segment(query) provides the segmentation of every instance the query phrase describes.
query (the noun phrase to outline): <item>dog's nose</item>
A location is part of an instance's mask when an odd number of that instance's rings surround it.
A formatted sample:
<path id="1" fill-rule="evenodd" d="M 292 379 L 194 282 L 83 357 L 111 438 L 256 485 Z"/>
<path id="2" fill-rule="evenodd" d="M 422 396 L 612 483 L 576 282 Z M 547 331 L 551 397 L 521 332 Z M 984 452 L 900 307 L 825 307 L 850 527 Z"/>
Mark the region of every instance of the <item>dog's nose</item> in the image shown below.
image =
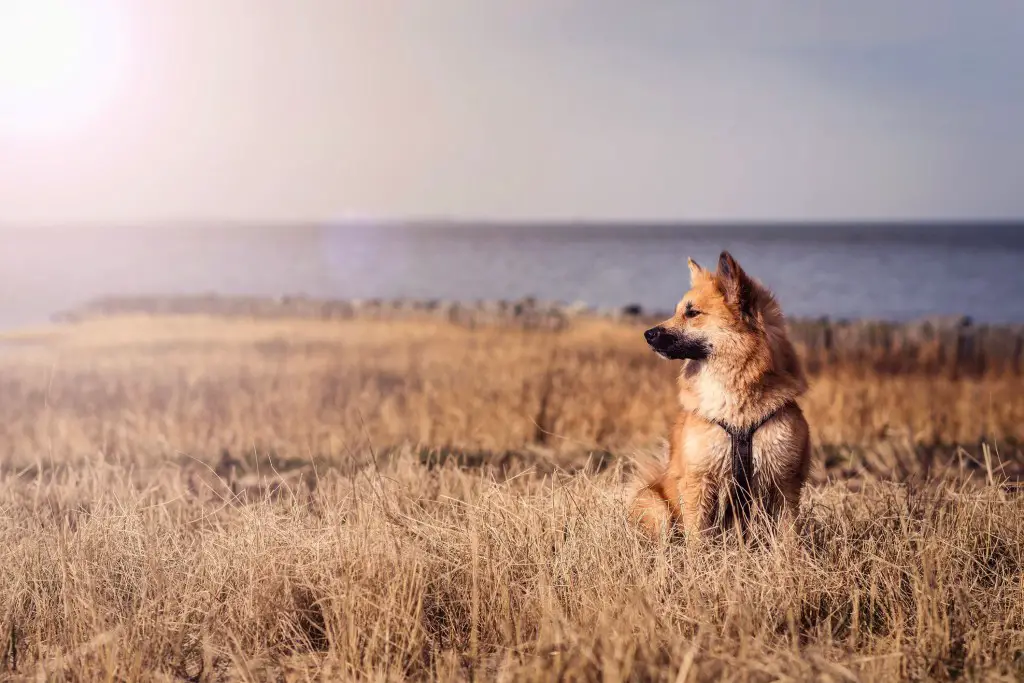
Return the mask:
<path id="1" fill-rule="evenodd" d="M 663 328 L 659 326 L 646 330 L 644 334 L 646 340 L 649 344 L 653 344 L 664 332 Z"/>

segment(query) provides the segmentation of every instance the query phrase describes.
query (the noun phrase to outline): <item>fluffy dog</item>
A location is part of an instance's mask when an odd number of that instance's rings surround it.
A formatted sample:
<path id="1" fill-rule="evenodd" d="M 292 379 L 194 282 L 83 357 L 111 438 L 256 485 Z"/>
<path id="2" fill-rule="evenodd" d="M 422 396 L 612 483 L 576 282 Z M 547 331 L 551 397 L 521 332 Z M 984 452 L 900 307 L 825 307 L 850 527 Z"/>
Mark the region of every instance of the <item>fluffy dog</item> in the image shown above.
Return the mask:
<path id="1" fill-rule="evenodd" d="M 722 252 L 716 273 L 688 260 L 692 286 L 680 301 L 672 318 L 644 332 L 649 347 L 666 359 L 682 361 L 679 383 L 680 413 L 669 438 L 669 461 L 650 474 L 631 505 L 631 517 L 653 534 L 666 527 L 681 526 L 686 532 L 706 532 L 737 524 L 745 530 L 755 510 L 774 523 L 795 517 L 810 465 L 809 426 L 795 400 L 806 391 L 806 379 L 797 355 L 786 334 L 783 315 L 772 293 L 744 272 L 729 252 Z"/>

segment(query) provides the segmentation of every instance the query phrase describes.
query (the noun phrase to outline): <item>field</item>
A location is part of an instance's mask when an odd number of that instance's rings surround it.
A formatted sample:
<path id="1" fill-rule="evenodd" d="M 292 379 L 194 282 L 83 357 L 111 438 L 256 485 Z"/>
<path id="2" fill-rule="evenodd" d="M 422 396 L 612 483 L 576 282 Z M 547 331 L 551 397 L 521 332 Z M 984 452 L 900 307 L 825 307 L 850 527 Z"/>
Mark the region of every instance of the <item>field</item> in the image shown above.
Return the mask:
<path id="1" fill-rule="evenodd" d="M 0 680 L 658 680 L 1016 680 L 1024 676 L 1024 477 L 1024 378 L 1018 374 L 873 373 L 850 363 L 820 370 L 802 404 L 812 426 L 817 464 L 796 533 L 762 546 L 645 539 L 623 520 L 623 490 L 636 458 L 657 455 L 674 411 L 674 367 L 648 353 L 636 325 L 584 320 L 561 331 L 533 331 L 497 326 L 473 330 L 436 320 L 227 320 L 196 316 L 118 317 L 8 334 L 0 345 Z"/>

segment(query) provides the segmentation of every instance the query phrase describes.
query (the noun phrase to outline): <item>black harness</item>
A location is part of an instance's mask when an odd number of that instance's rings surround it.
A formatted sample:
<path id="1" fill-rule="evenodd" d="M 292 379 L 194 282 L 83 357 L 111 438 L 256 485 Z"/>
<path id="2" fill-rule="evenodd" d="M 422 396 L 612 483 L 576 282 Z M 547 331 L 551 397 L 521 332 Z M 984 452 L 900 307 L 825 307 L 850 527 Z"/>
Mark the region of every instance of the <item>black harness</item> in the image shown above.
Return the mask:
<path id="1" fill-rule="evenodd" d="M 752 491 L 751 480 L 753 472 L 753 449 L 752 442 L 755 432 L 780 412 L 791 405 L 792 401 L 788 401 L 753 425 L 742 429 L 720 420 L 707 420 L 723 429 L 730 437 L 730 464 L 734 483 L 733 510 L 743 529 L 748 523 L 752 502 Z"/>

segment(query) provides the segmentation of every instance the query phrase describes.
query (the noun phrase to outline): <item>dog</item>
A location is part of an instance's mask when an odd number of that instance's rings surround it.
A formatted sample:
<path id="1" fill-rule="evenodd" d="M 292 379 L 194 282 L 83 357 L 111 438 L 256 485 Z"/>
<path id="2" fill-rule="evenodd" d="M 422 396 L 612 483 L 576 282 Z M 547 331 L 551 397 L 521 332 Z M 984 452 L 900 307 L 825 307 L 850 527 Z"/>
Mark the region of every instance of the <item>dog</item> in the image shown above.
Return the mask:
<path id="1" fill-rule="evenodd" d="M 809 426 L 796 401 L 808 388 L 801 362 L 786 333 L 783 314 L 772 292 L 746 274 L 729 252 L 722 251 L 715 273 L 688 259 L 691 287 L 679 303 L 673 317 L 643 333 L 648 345 L 664 359 L 683 361 L 679 381 L 680 413 L 669 438 L 669 460 L 647 474 L 630 507 L 630 517 L 650 534 L 681 528 L 685 533 L 702 535 L 732 526 L 746 535 L 755 512 L 774 525 L 795 519 L 811 462 Z"/>

